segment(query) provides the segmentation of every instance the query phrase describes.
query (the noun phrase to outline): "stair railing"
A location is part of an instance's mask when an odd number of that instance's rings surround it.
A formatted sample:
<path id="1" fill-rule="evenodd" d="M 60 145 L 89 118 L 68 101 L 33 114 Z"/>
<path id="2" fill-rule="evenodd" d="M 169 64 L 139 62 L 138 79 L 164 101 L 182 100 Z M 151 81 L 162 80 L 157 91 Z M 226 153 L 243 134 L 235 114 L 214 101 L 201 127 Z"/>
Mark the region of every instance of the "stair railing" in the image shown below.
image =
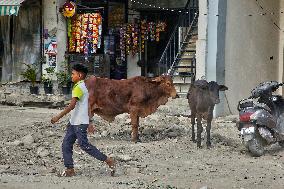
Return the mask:
<path id="1" fill-rule="evenodd" d="M 191 36 L 192 36 L 192 33 L 194 30 L 193 26 L 197 25 L 198 15 L 198 13 L 196 13 L 194 18 L 191 24 L 190 23 L 190 27 L 187 29 L 186 34 L 181 42 L 179 50 L 174 59 L 174 60 L 171 65 L 167 72 L 167 74 L 172 75 L 174 74 L 175 70 L 175 68 L 179 62 L 180 59 L 182 55 L 183 50 L 185 49 L 188 44 L 187 42 L 189 41 Z M 195 59 L 195 56 L 194 54 L 194 58 Z M 194 60 L 194 62 L 196 61 Z"/>
<path id="2" fill-rule="evenodd" d="M 173 69 L 177 61 L 177 60 L 181 54 L 181 50 L 185 47 L 184 42 L 189 39 L 191 32 L 197 27 L 198 9 L 198 0 L 188 0 L 188 1 L 184 9 L 184 11 L 182 11 L 180 15 L 177 23 L 173 30 L 173 31 L 165 48 L 158 63 L 157 64 L 158 68 L 157 72 L 158 76 L 166 73 L 171 74 L 173 73 Z M 181 35 L 180 32 L 180 28 L 181 30 Z"/>

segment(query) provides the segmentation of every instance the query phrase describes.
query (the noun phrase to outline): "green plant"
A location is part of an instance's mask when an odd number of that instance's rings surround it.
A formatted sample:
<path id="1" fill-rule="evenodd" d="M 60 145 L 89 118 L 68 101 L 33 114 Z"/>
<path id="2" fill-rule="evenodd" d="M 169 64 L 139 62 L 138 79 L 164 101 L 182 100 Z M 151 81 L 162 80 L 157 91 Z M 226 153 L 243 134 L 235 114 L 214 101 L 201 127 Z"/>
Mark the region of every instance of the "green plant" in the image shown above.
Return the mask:
<path id="1" fill-rule="evenodd" d="M 56 72 L 55 74 L 56 74 L 57 79 L 58 83 L 62 86 L 67 86 L 69 85 L 71 81 L 71 77 L 69 73 L 68 68 L 67 62 L 66 60 L 62 62 L 61 70 Z"/>
<path id="2" fill-rule="evenodd" d="M 49 87 L 53 86 L 52 85 L 52 79 L 55 73 L 55 68 L 53 67 L 47 67 L 49 68 L 45 68 L 46 74 L 43 74 L 41 78 L 42 82 Z"/>
<path id="3" fill-rule="evenodd" d="M 38 68 L 36 64 L 30 64 L 22 63 L 27 66 L 27 69 L 25 71 L 21 72 L 21 75 L 26 79 L 31 82 L 32 86 L 34 87 L 36 82 L 37 70 Z"/>

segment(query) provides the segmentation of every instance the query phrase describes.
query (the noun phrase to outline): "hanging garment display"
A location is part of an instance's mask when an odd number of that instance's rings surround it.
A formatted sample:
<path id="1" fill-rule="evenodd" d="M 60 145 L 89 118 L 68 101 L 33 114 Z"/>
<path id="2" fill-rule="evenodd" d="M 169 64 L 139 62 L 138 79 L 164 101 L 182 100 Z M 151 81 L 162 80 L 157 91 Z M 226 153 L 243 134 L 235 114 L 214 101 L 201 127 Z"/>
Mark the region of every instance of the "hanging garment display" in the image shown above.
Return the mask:
<path id="1" fill-rule="evenodd" d="M 145 50 L 145 41 L 146 41 L 148 37 L 147 22 L 146 20 L 142 20 L 140 24 L 141 28 L 140 27 L 141 37 L 141 52 L 144 52 Z"/>
<path id="2" fill-rule="evenodd" d="M 166 26 L 165 22 L 158 22 L 158 24 L 156 26 L 156 31 L 155 35 L 156 37 L 155 38 L 158 43 L 160 39 L 160 32 L 166 31 L 165 30 Z"/>
<path id="3" fill-rule="evenodd" d="M 133 41 L 132 49 L 132 53 L 134 56 L 137 52 L 138 54 L 139 48 L 138 39 L 139 35 L 138 30 L 138 23 L 134 23 L 132 26 L 131 31 L 132 29 L 132 43 Z"/>
<path id="4" fill-rule="evenodd" d="M 87 13 L 83 14 L 77 14 L 76 16 L 72 17 L 71 21 L 67 22 L 68 24 L 69 49 L 69 52 L 84 53 L 86 57 L 91 53 L 96 53 L 97 49 L 101 47 L 102 24 L 102 18 L 100 13 Z M 69 34 L 69 30 L 71 30 L 70 35 Z"/>
<path id="5" fill-rule="evenodd" d="M 132 24 L 127 24 L 126 28 L 126 32 L 125 39 L 124 39 L 126 42 L 126 53 L 129 54 L 130 54 L 130 53 L 132 49 L 132 37 L 131 39 L 132 31 Z"/>
<path id="6" fill-rule="evenodd" d="M 157 22 L 159 23 L 152 22 L 148 22 L 145 20 L 143 20 L 138 22 L 130 23 L 123 25 L 120 29 L 120 46 L 121 56 L 122 60 L 125 60 L 126 56 L 130 54 L 134 55 L 138 53 L 139 51 L 144 52 L 145 50 L 145 41 L 149 40 L 159 42 L 160 40 L 160 32 L 166 31 L 165 30 L 166 26 L 166 22 Z M 139 39 L 139 34 L 141 38 Z"/>
<path id="7" fill-rule="evenodd" d="M 126 26 L 122 26 L 120 29 L 120 43 L 121 59 L 122 61 L 126 61 L 126 51 L 125 53 L 126 49 L 125 39 L 126 35 Z"/>

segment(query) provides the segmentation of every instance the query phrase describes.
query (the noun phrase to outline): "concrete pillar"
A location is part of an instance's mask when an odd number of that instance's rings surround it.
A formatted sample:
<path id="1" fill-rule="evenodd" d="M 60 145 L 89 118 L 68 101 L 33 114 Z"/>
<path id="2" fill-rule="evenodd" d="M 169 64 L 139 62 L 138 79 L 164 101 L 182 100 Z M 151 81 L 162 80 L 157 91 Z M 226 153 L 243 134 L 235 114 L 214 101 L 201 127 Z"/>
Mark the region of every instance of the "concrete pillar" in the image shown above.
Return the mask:
<path id="1" fill-rule="evenodd" d="M 61 65 L 60 65 L 64 59 L 64 55 L 66 50 L 67 38 L 67 34 L 66 19 L 59 11 L 59 7 L 60 7 L 64 4 L 65 0 L 43 0 L 43 14 L 44 46 L 44 55 L 46 58 L 46 63 L 42 65 L 43 73 L 46 73 L 44 69 L 52 66 L 56 68 L 56 70 L 59 70 Z"/>
<path id="2" fill-rule="evenodd" d="M 225 42 L 226 36 L 226 30 L 227 0 L 219 0 L 218 5 L 217 14 L 214 16 L 217 17 L 217 41 L 216 62 L 216 81 L 221 85 L 226 85 L 225 78 L 225 46 L 226 40 Z M 226 114 L 231 113 L 231 109 L 229 109 L 230 107 L 227 101 L 226 95 L 226 91 L 219 93 L 220 97 L 220 104 L 217 105 L 215 111 L 215 116 L 221 116 Z"/>
<path id="3" fill-rule="evenodd" d="M 57 14 L 57 35 L 58 49 L 57 60 L 57 64 L 59 67 L 62 66 L 62 61 L 66 60 L 65 59 L 64 57 L 66 50 L 67 52 L 67 19 L 59 12 L 59 8 L 63 6 L 63 4 L 67 1 L 65 0 L 58 0 L 57 4 L 57 8 L 56 12 Z"/>
<path id="4" fill-rule="evenodd" d="M 207 31 L 208 29 L 207 38 L 207 47 L 206 66 L 206 72 L 205 74 L 208 81 L 216 81 L 216 66 L 217 46 L 217 37 L 218 15 L 218 6 L 219 0 L 208 0 L 208 22 Z"/>
<path id="5" fill-rule="evenodd" d="M 207 17 L 208 11 L 208 5 L 207 1 L 202 1 L 204 0 L 200 1 L 199 2 L 199 9 L 198 28 L 198 39 L 196 43 L 196 79 L 200 79 L 201 77 L 206 76 L 206 69 L 207 43 L 207 39 L 208 15 Z"/>
<path id="6" fill-rule="evenodd" d="M 200 12 L 198 29 L 197 54 L 197 77 L 195 78 L 199 79 L 204 76 L 207 81 L 216 81 L 220 84 L 225 84 L 225 46 L 226 24 L 226 13 L 227 5 L 226 0 L 209 0 L 207 1 L 199 1 L 199 6 Z M 217 105 L 214 112 L 214 117 L 219 116 L 224 114 L 224 108 L 226 105 L 225 99 L 224 92 L 220 92 L 220 104 Z"/>
<path id="7" fill-rule="evenodd" d="M 282 32 L 280 32 L 279 49 L 279 56 L 278 77 L 278 81 L 280 82 L 284 82 L 284 72 L 283 74 L 284 65 L 283 67 L 284 61 L 284 33 Z M 278 12 L 278 13 L 280 25 L 280 28 L 283 28 L 284 26 L 284 22 L 283 13 L 281 13 L 281 11 Z M 284 6 L 284 1 L 280 1 L 280 10 L 281 10 L 283 10 Z M 282 96 L 283 95 L 284 89 L 283 87 L 281 91 L 280 89 L 279 92 Z"/>

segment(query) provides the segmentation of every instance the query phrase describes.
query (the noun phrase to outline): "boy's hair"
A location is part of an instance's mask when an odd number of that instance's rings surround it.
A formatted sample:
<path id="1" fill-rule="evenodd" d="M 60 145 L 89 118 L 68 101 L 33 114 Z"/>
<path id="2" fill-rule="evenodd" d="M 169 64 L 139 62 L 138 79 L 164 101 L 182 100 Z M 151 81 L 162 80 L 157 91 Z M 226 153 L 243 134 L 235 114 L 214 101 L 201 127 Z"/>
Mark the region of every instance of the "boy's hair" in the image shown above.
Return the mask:
<path id="1" fill-rule="evenodd" d="M 71 68 L 74 70 L 78 72 L 80 72 L 84 74 L 84 76 L 85 78 L 88 72 L 88 68 L 85 66 L 81 64 L 76 64 Z"/>

